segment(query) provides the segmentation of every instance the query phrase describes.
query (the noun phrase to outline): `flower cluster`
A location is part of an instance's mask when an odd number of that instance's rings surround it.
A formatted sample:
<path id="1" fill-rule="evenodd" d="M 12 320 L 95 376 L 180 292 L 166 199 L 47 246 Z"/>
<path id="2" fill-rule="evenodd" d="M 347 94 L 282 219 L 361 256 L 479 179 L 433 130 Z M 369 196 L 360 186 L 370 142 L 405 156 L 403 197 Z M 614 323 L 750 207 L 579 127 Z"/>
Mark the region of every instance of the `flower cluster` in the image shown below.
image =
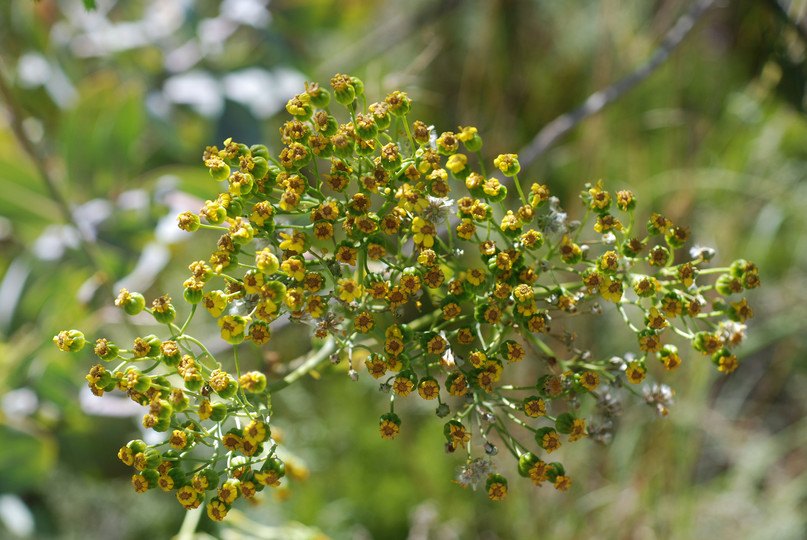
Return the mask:
<path id="1" fill-rule="evenodd" d="M 192 307 L 185 323 L 175 323 L 177 312 L 167 295 L 147 309 L 142 295 L 123 290 L 115 303 L 131 315 L 145 310 L 167 327 L 168 338 L 138 337 L 129 351 L 100 338 L 94 350 L 100 359 L 118 364 L 113 370 L 96 365 L 86 378 L 95 394 L 119 388 L 147 409 L 142 424 L 168 437 L 156 446 L 133 440 L 119 451 L 122 462 L 137 469 L 132 481 L 137 492 L 154 487 L 173 491 L 186 509 L 200 505 L 211 490 L 206 507 L 212 519 L 222 519 L 234 500 L 278 484 L 286 471 L 269 428 L 269 390 L 280 390 L 320 363 L 341 353 L 348 358 L 350 376 L 359 378 L 359 362 L 389 396 L 389 406 L 379 419 L 380 437 L 393 440 L 404 427 L 394 405 L 411 396 L 433 402 L 444 423 L 445 450 L 467 456 L 457 480 L 462 486 L 483 483 L 491 500 L 505 499 L 509 485 L 492 460 L 501 445 L 514 456 L 520 475 L 565 491 L 572 483 L 562 464 L 545 458 L 563 446 L 586 437 L 608 441 L 622 388 L 633 391 L 663 415 L 672 402 L 673 390 L 658 383 L 636 392 L 654 363 L 662 372 L 682 365 L 676 343 L 689 343 L 726 374 L 738 367 L 735 350 L 753 313 L 742 293 L 759 285 L 757 266 L 741 259 L 725 269 L 707 267 L 715 252 L 698 246 L 685 251 L 689 230 L 654 212 L 645 223 L 636 219 L 636 196 L 628 190 L 610 192 L 601 180 L 580 193 L 586 214 L 580 223 L 571 222 L 547 186 L 537 182 L 522 185 L 517 154 L 504 154 L 494 158 L 495 176 L 486 173 L 481 138 L 473 126 L 439 134 L 424 122 L 408 120 L 412 101 L 401 91 L 368 106 L 360 79 L 338 74 L 331 81 L 334 99 L 346 109 L 344 124 L 331 111 L 331 93 L 314 83 L 286 104 L 291 117 L 280 130 L 281 150 L 274 154 L 264 145 L 249 146 L 230 140 L 204 151 L 204 165 L 224 190 L 197 212 L 178 215 L 182 230 L 212 229 L 221 234 L 208 260 L 192 262 L 183 297 Z M 283 379 L 269 384 L 261 372 L 241 373 L 237 358 L 245 341 L 260 347 L 270 340 L 272 323 L 282 317 L 313 326 L 315 355 Z M 624 358 L 603 356 L 585 349 L 574 332 L 565 329 L 579 314 L 617 313 L 635 337 Z M 218 322 L 222 339 L 234 347 L 234 376 L 227 373 L 200 341 L 184 332 L 193 315 L 205 311 Z M 80 350 L 85 338 L 76 330 L 62 332 L 53 340 L 64 351 Z M 577 413 L 588 398 L 593 412 L 589 422 Z M 512 365 L 529 361 L 530 381 Z"/>

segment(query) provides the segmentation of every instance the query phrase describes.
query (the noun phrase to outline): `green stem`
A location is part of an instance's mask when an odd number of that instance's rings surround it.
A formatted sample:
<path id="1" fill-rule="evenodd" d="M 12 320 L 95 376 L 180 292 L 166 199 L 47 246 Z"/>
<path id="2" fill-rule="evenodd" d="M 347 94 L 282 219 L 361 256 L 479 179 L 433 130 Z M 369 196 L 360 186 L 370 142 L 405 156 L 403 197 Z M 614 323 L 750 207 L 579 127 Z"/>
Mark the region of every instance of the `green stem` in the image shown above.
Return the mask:
<path id="1" fill-rule="evenodd" d="M 177 536 L 177 540 L 192 540 L 196 536 L 195 532 L 201 517 L 204 511 L 204 505 L 201 505 L 195 509 L 187 511 Z"/>
<path id="2" fill-rule="evenodd" d="M 521 187 L 520 182 L 517 175 L 513 175 L 512 179 L 516 187 L 522 202 L 524 206 L 528 206 L 529 205 L 527 199 L 524 194 Z"/>
<path id="3" fill-rule="evenodd" d="M 307 374 L 315 369 L 325 361 L 336 348 L 334 340 L 329 340 L 322 348 L 281 380 L 268 386 L 269 392 L 275 392 L 284 388 L 295 382 Z"/>
<path id="4" fill-rule="evenodd" d="M 243 408 L 251 420 L 255 420 L 253 416 L 249 409 L 251 408 L 243 386 L 239 382 L 239 390 L 241 395 L 240 400 L 242 402 Z M 233 345 L 234 365 L 235 363 L 237 381 L 240 381 L 241 374 L 238 356 L 238 345 Z"/>

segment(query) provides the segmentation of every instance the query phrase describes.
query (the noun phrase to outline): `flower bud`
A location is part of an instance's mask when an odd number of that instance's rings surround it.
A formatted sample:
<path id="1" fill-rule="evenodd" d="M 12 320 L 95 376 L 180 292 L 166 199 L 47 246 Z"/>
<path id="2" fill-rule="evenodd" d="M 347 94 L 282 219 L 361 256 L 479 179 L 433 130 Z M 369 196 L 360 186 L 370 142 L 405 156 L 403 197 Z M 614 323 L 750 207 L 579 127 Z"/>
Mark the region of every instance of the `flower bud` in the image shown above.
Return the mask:
<path id="1" fill-rule="evenodd" d="M 519 457 L 518 464 L 518 471 L 519 475 L 526 478 L 530 478 L 530 469 L 540 460 L 537 456 L 530 452 L 527 452 Z"/>
<path id="2" fill-rule="evenodd" d="M 213 160 L 208 160 L 207 164 L 211 177 L 216 181 L 222 181 L 227 180 L 230 174 L 231 170 L 229 166 L 223 161 L 219 159 L 211 159 Z"/>
<path id="3" fill-rule="evenodd" d="M 94 350 L 96 356 L 105 361 L 109 361 L 118 357 L 119 347 L 113 343 L 108 342 L 104 337 L 96 341 L 96 346 Z"/>
<path id="4" fill-rule="evenodd" d="M 401 117 L 406 115 L 410 110 L 412 101 L 405 92 L 395 91 L 388 95 L 385 100 L 389 110 L 393 115 Z"/>
<path id="5" fill-rule="evenodd" d="M 561 433 L 567 434 L 571 432 L 574 426 L 574 421 L 575 419 L 573 415 L 569 413 L 561 413 L 557 418 L 555 424 L 556 430 Z"/>
<path id="6" fill-rule="evenodd" d="M 347 106 L 351 104 L 355 99 L 357 94 L 356 89 L 352 81 L 352 77 L 340 74 L 336 74 L 331 80 L 331 85 L 334 91 L 336 101 L 341 104 Z"/>
<path id="7" fill-rule="evenodd" d="M 53 337 L 53 341 L 60 350 L 66 352 L 77 352 L 81 350 L 86 343 L 86 340 L 84 334 L 78 330 L 73 329 L 71 330 L 65 330 Z"/>
<path id="8" fill-rule="evenodd" d="M 130 292 L 125 289 L 121 289 L 120 293 L 115 302 L 115 305 L 122 307 L 127 314 L 134 316 L 141 312 L 145 307 L 145 299 L 142 294 L 135 292 Z"/>
<path id="9" fill-rule="evenodd" d="M 498 474 L 492 474 L 488 476 L 485 487 L 489 497 L 492 500 L 502 500 L 507 497 L 508 491 L 508 484 L 506 478 Z"/>
<path id="10" fill-rule="evenodd" d="M 520 165 L 516 154 L 501 154 L 496 158 L 494 160 L 494 164 L 504 175 L 509 177 L 517 175 L 520 171 Z"/>
<path id="11" fill-rule="evenodd" d="M 216 422 L 219 422 L 225 419 L 227 415 L 227 405 L 221 402 L 217 402 L 212 404 L 212 411 L 210 417 L 210 419 Z"/>
<path id="12" fill-rule="evenodd" d="M 330 102 L 330 94 L 326 89 L 322 88 L 316 83 L 311 84 L 310 86 L 306 83 L 305 87 L 311 103 L 315 108 L 324 109 Z"/>
<path id="13" fill-rule="evenodd" d="M 262 393 L 266 388 L 266 383 L 267 385 L 266 377 L 263 373 L 255 371 L 251 371 L 246 373 L 245 373 L 240 377 L 239 382 L 246 392 L 251 393 Z"/>

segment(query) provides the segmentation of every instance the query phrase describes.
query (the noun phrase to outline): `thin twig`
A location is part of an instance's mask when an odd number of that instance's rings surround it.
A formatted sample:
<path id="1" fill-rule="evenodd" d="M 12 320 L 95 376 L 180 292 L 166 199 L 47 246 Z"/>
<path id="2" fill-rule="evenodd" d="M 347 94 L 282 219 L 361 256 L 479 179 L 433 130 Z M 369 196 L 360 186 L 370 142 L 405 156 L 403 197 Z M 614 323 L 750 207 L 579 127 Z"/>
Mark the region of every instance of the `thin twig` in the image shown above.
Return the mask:
<path id="1" fill-rule="evenodd" d="M 98 278 L 101 286 L 108 288 L 108 294 L 114 296 L 112 285 L 102 267 L 96 250 L 96 246 L 82 226 L 76 221 L 67 198 L 63 194 L 47 167 L 48 159 L 46 153 L 39 148 L 27 135 L 23 126 L 24 112 L 6 79 L 5 72 L 5 67 L 0 61 L 0 93 L 7 106 L 12 131 L 19 144 L 31 160 L 48 192 L 62 214 L 64 220 L 75 228 L 79 235 L 81 250 L 85 256 L 89 266 Z"/>
<path id="2" fill-rule="evenodd" d="M 532 140 L 532 141 L 518 152 L 520 164 L 526 167 L 542 155 L 562 137 L 588 116 L 595 114 L 637 85 L 664 62 L 692 29 L 709 7 L 713 4 L 715 0 L 696 0 L 689 12 L 682 16 L 669 31 L 662 42 L 645 63 L 630 74 L 609 86 L 590 95 L 583 104 L 573 110 L 558 117 L 545 126 Z"/>

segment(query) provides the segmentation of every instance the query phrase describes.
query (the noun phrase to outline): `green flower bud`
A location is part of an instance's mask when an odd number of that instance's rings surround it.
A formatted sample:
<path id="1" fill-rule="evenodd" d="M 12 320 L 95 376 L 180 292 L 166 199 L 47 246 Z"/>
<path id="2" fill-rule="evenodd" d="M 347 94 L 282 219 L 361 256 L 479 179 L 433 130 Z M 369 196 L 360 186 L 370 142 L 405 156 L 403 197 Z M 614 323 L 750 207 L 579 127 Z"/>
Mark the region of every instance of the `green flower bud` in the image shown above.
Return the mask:
<path id="1" fill-rule="evenodd" d="M 195 474 L 192 480 L 192 484 L 197 492 L 202 493 L 205 491 L 216 490 L 218 487 L 219 475 L 214 469 L 206 468 Z"/>
<path id="2" fill-rule="evenodd" d="M 518 467 L 518 472 L 520 476 L 528 478 L 530 477 L 530 469 L 540 460 L 537 456 L 530 452 L 528 452 L 519 456 Z"/>
<path id="3" fill-rule="evenodd" d="M 157 432 L 164 432 L 168 431 L 171 427 L 171 422 L 170 418 L 158 418 L 156 423 L 152 427 L 153 430 Z"/>
<path id="4" fill-rule="evenodd" d="M 350 81 L 353 86 L 355 90 L 356 97 L 361 97 L 364 93 L 364 84 L 359 78 L 354 76 L 350 76 Z"/>
<path id="5" fill-rule="evenodd" d="M 105 361 L 109 361 L 118 357 L 119 347 L 113 343 L 108 342 L 104 337 L 96 341 L 96 345 L 94 349 L 96 356 Z"/>
<path id="6" fill-rule="evenodd" d="M 319 109 L 324 109 L 330 104 L 330 93 L 325 89 L 320 87 L 316 82 L 311 85 L 306 84 L 306 92 L 309 96 L 312 105 Z"/>
<path id="7" fill-rule="evenodd" d="M 139 491 L 138 486 L 145 483 L 146 489 L 152 489 L 158 486 L 159 478 L 159 473 L 154 469 L 146 469 L 141 473 L 134 476 L 132 482 Z M 138 480 L 142 480 L 139 483 Z"/>
<path id="8" fill-rule="evenodd" d="M 194 232 L 199 229 L 200 225 L 200 220 L 199 216 L 191 212 L 187 211 L 180 213 L 177 217 L 178 227 L 182 230 L 188 232 Z"/>
<path id="9" fill-rule="evenodd" d="M 266 158 L 258 156 L 253 156 L 253 163 L 254 165 L 251 173 L 254 179 L 262 179 L 268 174 L 269 170 L 269 163 Z"/>
<path id="10" fill-rule="evenodd" d="M 549 481 L 554 483 L 557 477 L 566 475 L 564 466 L 558 462 L 552 462 L 548 464 L 546 476 Z"/>
<path id="11" fill-rule="evenodd" d="M 173 480 L 175 489 L 187 484 L 188 480 L 185 472 L 182 468 L 177 466 L 171 469 L 167 472 L 167 476 L 168 476 Z"/>
<path id="12" fill-rule="evenodd" d="M 53 341 L 60 350 L 66 352 L 78 352 L 85 346 L 86 342 L 84 334 L 78 330 L 73 329 L 62 331 L 53 337 Z"/>
<path id="13" fill-rule="evenodd" d="M 238 389 L 238 385 L 237 385 L 232 377 L 228 376 L 230 380 L 229 384 L 221 389 L 215 392 L 223 399 L 229 399 L 233 397 L 236 393 Z"/>
<path id="14" fill-rule="evenodd" d="M 472 138 L 468 140 L 463 140 L 463 143 L 466 149 L 470 152 L 477 152 L 481 149 L 482 145 L 482 141 L 481 137 L 478 133 L 474 133 Z"/>
<path id="15" fill-rule="evenodd" d="M 718 277 L 715 284 L 715 288 L 718 293 L 724 296 L 729 296 L 732 294 L 741 292 L 743 289 L 742 281 L 740 277 L 736 277 L 731 274 L 723 274 Z"/>
<path id="16" fill-rule="evenodd" d="M 212 178 L 216 181 L 225 181 L 229 177 L 231 170 L 229 166 L 222 160 L 214 159 L 212 165 L 209 165 L 209 172 Z"/>
<path id="17" fill-rule="evenodd" d="M 573 428 L 575 419 L 573 415 L 569 413 L 561 413 L 557 418 L 555 424 L 556 430 L 561 433 L 567 434 L 571 432 Z"/>
<path id="18" fill-rule="evenodd" d="M 372 103 L 369 108 L 375 119 L 375 123 L 379 131 L 380 130 L 385 130 L 391 125 L 391 116 L 388 107 L 385 103 Z"/>
<path id="19" fill-rule="evenodd" d="M 127 443 L 126 447 L 136 454 L 144 452 L 147 448 L 146 444 L 143 440 L 135 439 L 137 440 L 132 440 Z"/>
<path id="20" fill-rule="evenodd" d="M 124 293 L 125 289 L 124 288 L 116 301 L 116 305 L 121 306 L 127 314 L 133 316 L 142 312 L 145 307 L 145 299 L 142 294 L 135 292 L 128 292 Z"/>
<path id="21" fill-rule="evenodd" d="M 375 117 L 371 114 L 362 114 L 357 116 L 357 121 L 355 128 L 356 133 L 361 139 L 368 140 L 376 139 L 379 129 L 375 122 Z"/>
<path id="22" fill-rule="evenodd" d="M 346 75 L 336 74 L 331 80 L 331 85 L 334 91 L 335 98 L 337 102 L 343 105 L 348 106 L 355 100 L 357 93 L 356 89 L 353 83 L 352 77 Z"/>
<path id="23" fill-rule="evenodd" d="M 411 100 L 405 92 L 395 91 L 386 97 L 385 101 L 388 107 L 390 113 L 396 116 L 401 117 L 409 113 L 411 106 Z"/>
<path id="24" fill-rule="evenodd" d="M 266 388 L 267 383 L 266 376 L 262 373 L 255 370 L 242 374 L 239 380 L 239 384 L 243 387 L 246 392 L 255 394 L 263 392 Z"/>
<path id="25" fill-rule="evenodd" d="M 494 159 L 494 164 L 504 175 L 509 177 L 517 175 L 520 171 L 520 164 L 517 158 L 517 154 L 501 154 Z"/>
<path id="26" fill-rule="evenodd" d="M 258 144 L 251 146 L 249 150 L 253 160 L 257 157 L 259 157 L 265 160 L 269 160 L 270 156 L 270 153 L 266 145 L 261 144 Z"/>
<path id="27" fill-rule="evenodd" d="M 131 388 L 137 392 L 144 393 L 151 387 L 151 379 L 148 375 L 137 372 L 135 383 Z M 134 371 L 139 371 L 137 370 L 131 370 Z M 127 369 L 127 374 L 129 371 Z"/>
<path id="28" fill-rule="evenodd" d="M 225 419 L 227 415 L 227 405 L 221 402 L 217 402 L 212 404 L 212 411 L 210 419 L 216 422 L 219 422 Z"/>
<path id="29" fill-rule="evenodd" d="M 156 449 L 150 448 L 135 455 L 134 464 L 135 468 L 139 470 L 151 469 L 155 469 L 162 463 L 162 454 Z"/>
<path id="30" fill-rule="evenodd" d="M 229 194 L 236 196 L 247 196 L 253 188 L 254 178 L 252 174 L 248 173 L 243 173 L 240 171 L 236 171 L 229 177 Z M 238 211 L 240 216 L 240 209 L 236 208 L 232 210 L 234 212 Z M 228 209 L 228 215 L 229 213 L 229 207 Z"/>
<path id="31" fill-rule="evenodd" d="M 742 259 L 738 259 L 731 264 L 729 271 L 731 275 L 735 277 L 742 278 L 746 272 L 746 269 L 749 265 L 749 261 Z"/>
<path id="32" fill-rule="evenodd" d="M 272 471 L 276 473 L 278 478 L 284 477 L 286 473 L 286 468 L 285 463 L 276 457 L 270 457 L 264 463 L 260 470 L 262 472 Z"/>
<path id="33" fill-rule="evenodd" d="M 158 323 L 165 324 L 169 324 L 173 322 L 176 316 L 176 310 L 172 304 L 168 304 L 159 311 L 155 308 L 152 312 L 153 316 Z"/>
<path id="34" fill-rule="evenodd" d="M 200 390 L 204 384 L 202 377 L 198 374 L 194 377 L 190 377 L 186 376 L 184 380 L 184 385 L 186 389 L 192 392 L 195 392 Z"/>
<path id="35" fill-rule="evenodd" d="M 183 299 L 190 304 L 194 305 L 200 303 L 202 299 L 204 294 L 202 289 L 190 288 L 186 287 L 183 291 Z"/>

